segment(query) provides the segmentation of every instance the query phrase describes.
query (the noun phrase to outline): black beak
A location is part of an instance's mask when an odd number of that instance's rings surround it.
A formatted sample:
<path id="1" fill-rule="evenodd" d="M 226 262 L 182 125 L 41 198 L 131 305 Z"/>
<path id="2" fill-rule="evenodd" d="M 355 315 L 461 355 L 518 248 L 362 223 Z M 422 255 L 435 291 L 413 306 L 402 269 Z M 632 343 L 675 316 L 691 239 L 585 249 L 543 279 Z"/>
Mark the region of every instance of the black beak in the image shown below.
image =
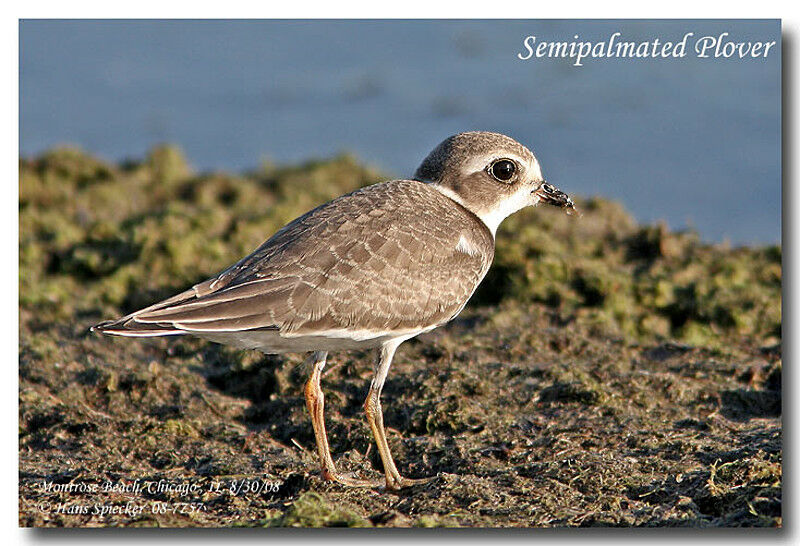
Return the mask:
<path id="1" fill-rule="evenodd" d="M 571 215 L 578 212 L 572 200 L 568 195 L 551 184 L 543 182 L 539 188 L 533 192 L 533 193 L 539 197 L 540 201 L 564 209 L 567 214 Z"/>

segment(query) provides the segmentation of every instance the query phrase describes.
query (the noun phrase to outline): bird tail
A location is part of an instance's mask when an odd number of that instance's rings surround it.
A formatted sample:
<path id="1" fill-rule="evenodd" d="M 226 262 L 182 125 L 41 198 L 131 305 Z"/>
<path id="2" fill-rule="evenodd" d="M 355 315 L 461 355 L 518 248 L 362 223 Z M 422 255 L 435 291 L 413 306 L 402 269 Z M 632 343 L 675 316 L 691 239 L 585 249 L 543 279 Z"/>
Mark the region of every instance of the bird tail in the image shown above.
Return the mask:
<path id="1" fill-rule="evenodd" d="M 194 287 L 188 290 L 170 298 L 117 319 L 103 321 L 91 327 L 89 331 L 110 335 L 128 337 L 152 337 L 187 334 L 187 332 L 170 325 L 137 322 L 136 319 L 139 315 L 197 298 L 197 291 Z"/>

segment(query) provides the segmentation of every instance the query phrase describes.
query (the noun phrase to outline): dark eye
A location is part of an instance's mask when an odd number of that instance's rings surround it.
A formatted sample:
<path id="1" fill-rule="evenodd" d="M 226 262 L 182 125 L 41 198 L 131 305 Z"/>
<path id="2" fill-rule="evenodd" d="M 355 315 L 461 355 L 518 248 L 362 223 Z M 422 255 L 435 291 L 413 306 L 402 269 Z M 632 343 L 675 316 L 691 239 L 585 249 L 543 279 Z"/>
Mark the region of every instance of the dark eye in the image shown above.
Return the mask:
<path id="1" fill-rule="evenodd" d="M 516 170 L 516 165 L 513 161 L 506 159 L 502 159 L 492 163 L 489 169 L 492 176 L 498 180 L 506 182 L 514 177 Z"/>

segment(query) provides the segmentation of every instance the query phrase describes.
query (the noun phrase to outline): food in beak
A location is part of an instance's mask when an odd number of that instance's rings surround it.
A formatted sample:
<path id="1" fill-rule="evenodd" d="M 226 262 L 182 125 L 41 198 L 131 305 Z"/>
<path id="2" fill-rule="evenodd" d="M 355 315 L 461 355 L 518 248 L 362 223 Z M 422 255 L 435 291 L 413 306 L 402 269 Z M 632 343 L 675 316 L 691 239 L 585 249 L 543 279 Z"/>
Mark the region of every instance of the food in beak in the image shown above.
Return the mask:
<path id="1" fill-rule="evenodd" d="M 576 214 L 580 215 L 575 206 L 572 200 L 568 195 L 551 184 L 546 182 L 544 182 L 534 193 L 539 197 L 541 202 L 560 207 L 569 215 Z"/>

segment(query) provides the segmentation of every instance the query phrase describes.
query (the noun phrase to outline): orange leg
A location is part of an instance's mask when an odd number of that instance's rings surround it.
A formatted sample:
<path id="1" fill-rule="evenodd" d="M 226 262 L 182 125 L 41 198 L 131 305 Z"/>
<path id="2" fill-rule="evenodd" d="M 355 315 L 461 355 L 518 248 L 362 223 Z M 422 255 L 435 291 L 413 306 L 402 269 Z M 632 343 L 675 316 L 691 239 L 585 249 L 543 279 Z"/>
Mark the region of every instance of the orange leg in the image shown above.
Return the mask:
<path id="1" fill-rule="evenodd" d="M 435 478 L 409 479 L 401 476 L 395 464 L 390 451 L 384 427 L 380 397 L 383 386 L 396 349 L 400 342 L 396 341 L 390 341 L 381 348 L 376 374 L 371 384 L 368 395 L 364 404 L 364 409 L 381 457 L 384 467 L 386 483 L 386 489 L 397 490 L 408 487 L 429 482 Z"/>
<path id="2" fill-rule="evenodd" d="M 312 354 L 310 359 L 313 365 L 313 369 L 304 389 L 307 407 L 311 417 L 321 466 L 323 479 L 330 481 L 335 481 L 348 486 L 365 487 L 377 487 L 382 485 L 380 481 L 359 479 L 350 474 L 345 474 L 337 472 L 328 444 L 324 419 L 324 395 L 320 387 L 321 373 L 325 365 L 327 356 L 326 352 L 319 351 Z"/>

